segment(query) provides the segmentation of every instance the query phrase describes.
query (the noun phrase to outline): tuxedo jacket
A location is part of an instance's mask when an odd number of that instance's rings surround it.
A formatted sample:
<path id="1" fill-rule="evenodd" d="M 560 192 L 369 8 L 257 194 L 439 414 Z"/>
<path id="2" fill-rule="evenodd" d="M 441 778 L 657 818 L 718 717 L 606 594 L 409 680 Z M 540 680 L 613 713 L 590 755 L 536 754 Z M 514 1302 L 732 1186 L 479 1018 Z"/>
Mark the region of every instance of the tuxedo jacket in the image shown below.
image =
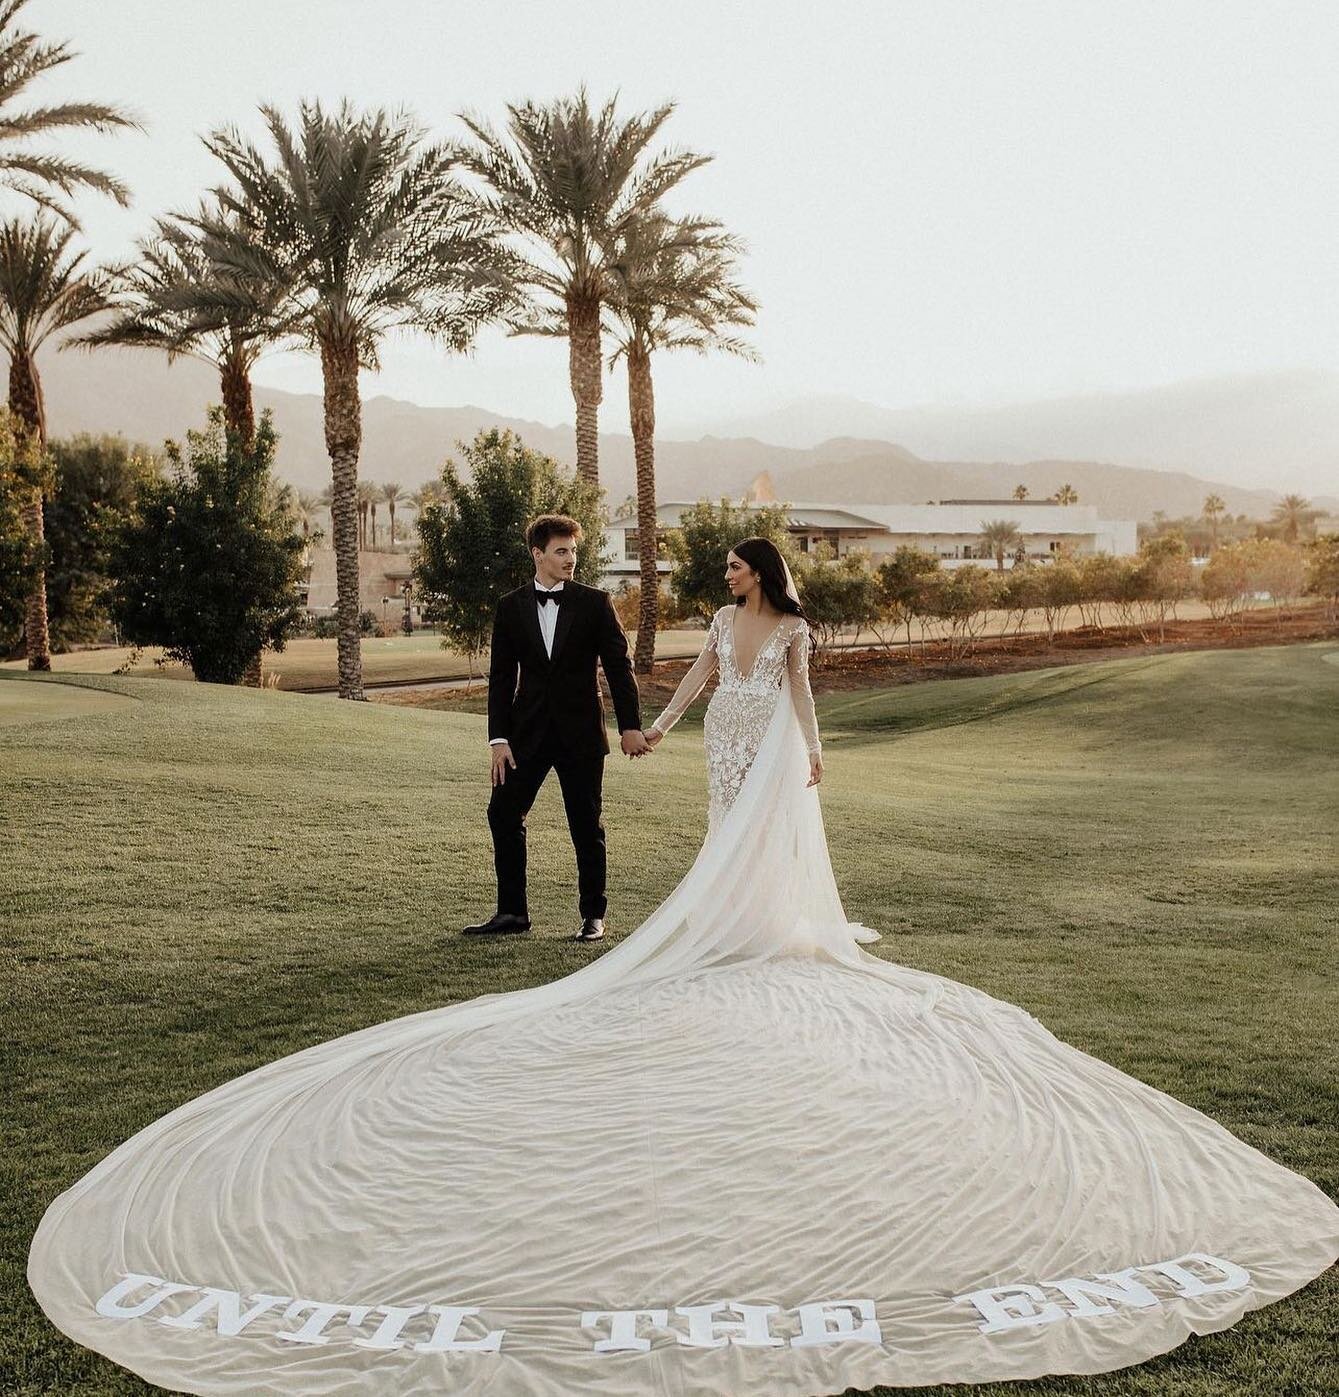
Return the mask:
<path id="1" fill-rule="evenodd" d="M 597 678 L 597 662 L 604 668 L 620 731 L 641 728 L 639 697 L 625 637 L 608 592 L 568 580 L 564 584 L 554 635 L 552 659 L 546 652 L 540 627 L 533 581 L 503 596 L 497 605 L 492 634 L 488 699 L 489 739 L 507 739 L 518 760 L 538 750 L 549 727 L 572 754 L 593 755 L 609 752 L 604 705 Z"/>

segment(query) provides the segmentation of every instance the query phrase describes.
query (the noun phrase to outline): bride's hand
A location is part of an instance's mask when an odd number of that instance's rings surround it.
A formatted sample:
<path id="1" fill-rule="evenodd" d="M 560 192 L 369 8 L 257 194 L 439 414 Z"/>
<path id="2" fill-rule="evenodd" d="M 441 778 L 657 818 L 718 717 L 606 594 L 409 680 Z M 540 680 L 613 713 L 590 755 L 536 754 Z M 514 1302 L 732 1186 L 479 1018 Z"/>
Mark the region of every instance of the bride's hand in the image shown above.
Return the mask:
<path id="1" fill-rule="evenodd" d="M 810 776 L 805 788 L 816 786 L 821 782 L 824 770 L 821 755 L 815 754 L 810 757 Z"/>
<path id="2" fill-rule="evenodd" d="M 645 730 L 644 735 L 649 748 L 654 749 L 660 742 L 663 738 L 664 734 L 657 729 L 652 728 Z"/>

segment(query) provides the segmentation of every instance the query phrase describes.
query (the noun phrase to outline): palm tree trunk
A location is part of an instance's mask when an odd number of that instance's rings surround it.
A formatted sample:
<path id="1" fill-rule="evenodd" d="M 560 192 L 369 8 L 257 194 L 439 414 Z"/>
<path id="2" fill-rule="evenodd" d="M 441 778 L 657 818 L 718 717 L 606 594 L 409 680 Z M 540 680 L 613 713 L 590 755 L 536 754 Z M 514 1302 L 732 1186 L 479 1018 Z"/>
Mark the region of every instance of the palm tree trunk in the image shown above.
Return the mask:
<path id="1" fill-rule="evenodd" d="M 248 451 L 255 445 L 255 420 L 252 387 L 246 362 L 236 353 L 227 356 L 220 364 L 221 389 L 226 429 L 238 436 Z"/>
<path id="2" fill-rule="evenodd" d="M 250 451 L 255 445 L 255 420 L 252 387 L 246 361 L 240 354 L 230 353 L 219 363 L 225 430 L 238 438 L 246 450 Z M 262 652 L 257 651 L 245 669 L 241 682 L 244 686 L 260 688 L 263 684 Z M 303 527 L 305 537 L 307 526 L 304 518 Z"/>
<path id="3" fill-rule="evenodd" d="M 583 298 L 568 300 L 569 368 L 576 417 L 577 473 L 583 479 L 598 485 L 598 413 L 602 395 L 602 363 L 600 333 L 600 305 L 598 299 Z"/>
<path id="4" fill-rule="evenodd" d="M 28 670 L 33 671 L 51 671 L 49 624 L 47 601 L 43 498 L 41 486 L 35 486 L 23 512 L 37 566 L 25 605 L 25 645 Z M 39 376 L 31 354 L 16 350 L 11 357 L 9 380 L 9 408 L 22 424 L 28 445 L 40 458 L 45 449 L 46 436 L 44 406 Z"/>
<path id="5" fill-rule="evenodd" d="M 634 652 L 634 669 L 637 674 L 651 675 L 654 670 L 655 647 L 659 616 L 658 536 L 656 504 L 654 452 L 655 409 L 650 357 L 644 350 L 633 348 L 628 354 L 628 382 L 630 421 L 635 456 L 639 550 L 640 599 L 637 635 Z"/>
<path id="6" fill-rule="evenodd" d="M 358 359 L 356 345 L 322 342 L 321 351 L 324 391 L 324 429 L 332 470 L 332 524 L 336 559 L 338 675 L 339 697 L 354 700 L 364 700 L 359 624 L 360 592 L 358 530 L 357 471 L 361 442 L 361 409 L 358 381 Z"/>

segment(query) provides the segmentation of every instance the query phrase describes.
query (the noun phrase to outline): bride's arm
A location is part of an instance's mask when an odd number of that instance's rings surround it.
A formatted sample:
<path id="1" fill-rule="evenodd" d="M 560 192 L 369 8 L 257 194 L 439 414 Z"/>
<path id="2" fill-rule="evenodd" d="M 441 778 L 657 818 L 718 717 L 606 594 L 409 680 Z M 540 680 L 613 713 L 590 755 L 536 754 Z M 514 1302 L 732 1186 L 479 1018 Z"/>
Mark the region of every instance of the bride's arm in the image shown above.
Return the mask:
<path id="1" fill-rule="evenodd" d="M 808 665 L 810 650 L 809 626 L 801 620 L 795 631 L 787 652 L 787 662 L 792 702 L 808 755 L 812 759 L 821 755 L 821 744 L 813 696 L 809 680 Z"/>
<path id="2" fill-rule="evenodd" d="M 656 732 L 663 737 L 683 715 L 687 708 L 699 695 L 717 666 L 719 612 L 713 619 L 707 633 L 701 653 L 684 676 L 667 706 L 647 731 L 649 735 Z"/>

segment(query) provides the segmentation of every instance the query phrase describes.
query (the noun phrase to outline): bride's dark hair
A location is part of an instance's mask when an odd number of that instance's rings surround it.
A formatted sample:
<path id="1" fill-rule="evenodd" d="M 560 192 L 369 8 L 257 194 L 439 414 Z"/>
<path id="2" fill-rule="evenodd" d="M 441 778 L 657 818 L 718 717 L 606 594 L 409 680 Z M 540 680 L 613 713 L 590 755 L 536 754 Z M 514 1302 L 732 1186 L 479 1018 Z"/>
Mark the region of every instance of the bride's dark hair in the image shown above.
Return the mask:
<path id="1" fill-rule="evenodd" d="M 786 588 L 786 566 L 778 548 L 771 540 L 763 537 L 749 537 L 735 544 L 731 551 L 757 573 L 766 599 L 778 612 L 799 616 L 808 621 L 802 605 L 788 594 Z M 735 604 L 743 606 L 745 599 L 740 596 Z"/>

